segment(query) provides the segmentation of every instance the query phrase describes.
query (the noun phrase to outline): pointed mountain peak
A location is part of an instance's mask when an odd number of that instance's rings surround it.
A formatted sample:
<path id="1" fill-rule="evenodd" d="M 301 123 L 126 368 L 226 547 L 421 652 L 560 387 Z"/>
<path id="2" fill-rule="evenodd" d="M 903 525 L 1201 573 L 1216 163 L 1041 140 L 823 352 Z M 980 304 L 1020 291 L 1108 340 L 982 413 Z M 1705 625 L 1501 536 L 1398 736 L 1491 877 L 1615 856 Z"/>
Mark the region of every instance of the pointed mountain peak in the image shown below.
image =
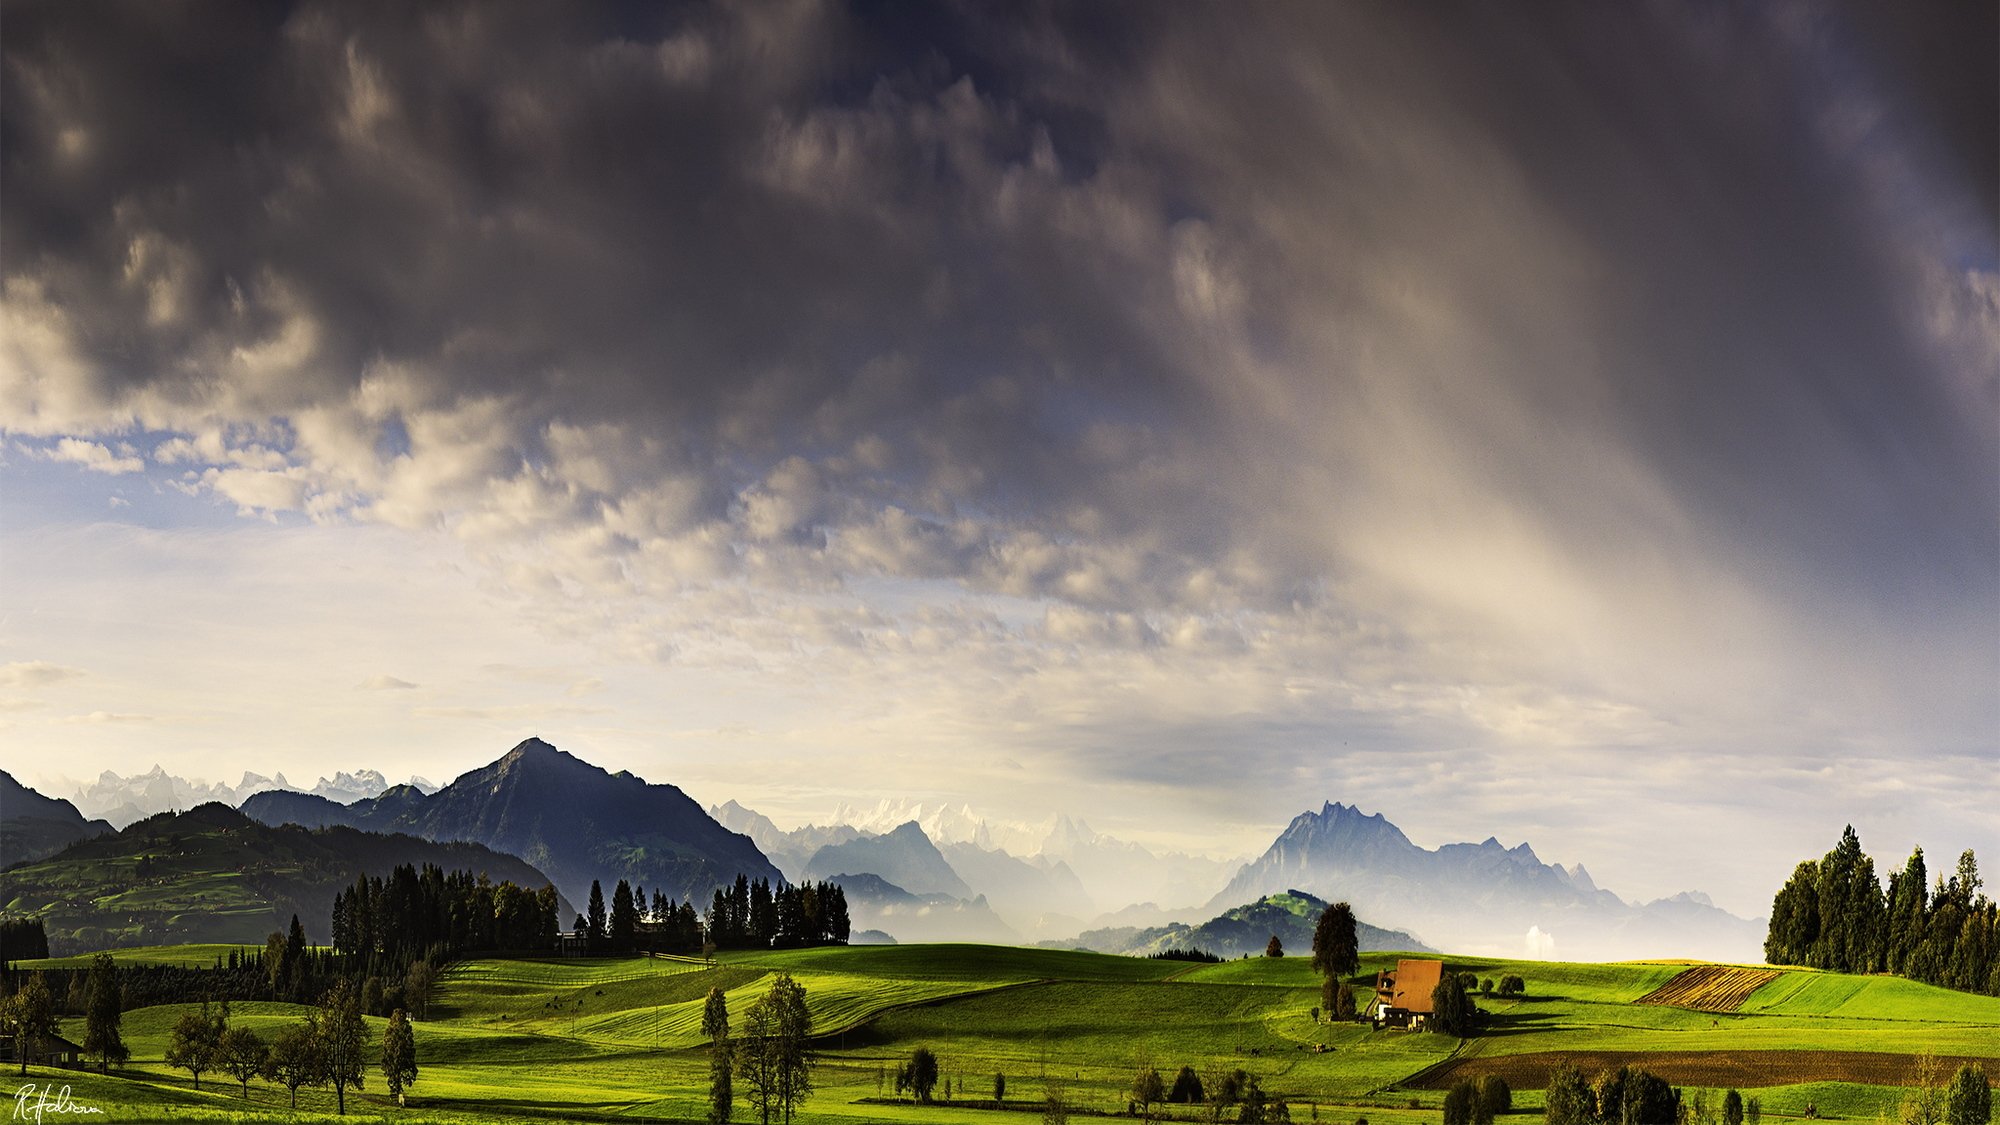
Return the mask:
<path id="1" fill-rule="evenodd" d="M 519 743 L 502 758 L 503 762 L 534 758 L 552 758 L 558 756 L 569 757 L 564 752 L 538 737 L 531 737 Z"/>

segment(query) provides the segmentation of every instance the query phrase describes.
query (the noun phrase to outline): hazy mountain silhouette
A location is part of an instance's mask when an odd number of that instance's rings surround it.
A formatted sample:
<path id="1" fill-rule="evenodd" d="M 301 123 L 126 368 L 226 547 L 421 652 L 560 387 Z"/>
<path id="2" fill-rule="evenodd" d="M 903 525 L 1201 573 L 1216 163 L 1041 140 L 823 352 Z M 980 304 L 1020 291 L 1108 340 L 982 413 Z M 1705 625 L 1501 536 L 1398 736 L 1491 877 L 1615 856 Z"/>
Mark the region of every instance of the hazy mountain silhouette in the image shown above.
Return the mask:
<path id="1" fill-rule="evenodd" d="M 1410 929 L 1455 952 L 1593 959 L 1670 955 L 1726 960 L 1758 960 L 1763 923 L 1742 919 L 1688 896 L 1637 906 L 1597 886 L 1584 869 L 1543 863 L 1525 842 L 1509 849 L 1490 837 L 1481 844 L 1448 844 L 1433 850 L 1417 846 L 1381 814 L 1367 815 L 1345 804 L 1327 803 L 1321 811 L 1300 813 L 1257 861 L 1244 865 L 1209 905 L 1216 910 L 1294 887 L 1328 899 L 1350 901 L 1358 913 L 1381 924 Z"/>
<path id="2" fill-rule="evenodd" d="M 650 784 L 628 772 L 613 774 L 532 737 L 489 765 L 467 772 L 430 796 L 408 785 L 346 806 L 300 794 L 266 793 L 245 800 L 243 812 L 265 823 L 344 824 L 379 831 L 403 831 L 432 840 L 467 839 L 525 859 L 547 873 L 570 901 L 585 902 L 592 879 L 602 881 L 607 899 L 616 880 L 624 878 L 646 888 L 705 904 L 714 888 L 733 881 L 739 873 L 777 883 L 783 878 L 750 838 L 722 827 L 675 785 Z"/>
<path id="3" fill-rule="evenodd" d="M 954 870 L 916 822 L 906 822 L 885 835 L 860 837 L 821 848 L 807 864 L 805 875 L 808 880 L 828 879 L 836 874 L 874 874 L 914 895 L 939 894 L 968 900 L 975 892 Z"/>
<path id="4" fill-rule="evenodd" d="M 875 875 L 839 873 L 826 880 L 843 887 L 854 927 L 883 931 L 900 943 L 949 941 L 1012 944 L 1019 942 L 1021 936 L 992 911 L 984 896 L 965 899 L 943 894 L 914 894 Z"/>

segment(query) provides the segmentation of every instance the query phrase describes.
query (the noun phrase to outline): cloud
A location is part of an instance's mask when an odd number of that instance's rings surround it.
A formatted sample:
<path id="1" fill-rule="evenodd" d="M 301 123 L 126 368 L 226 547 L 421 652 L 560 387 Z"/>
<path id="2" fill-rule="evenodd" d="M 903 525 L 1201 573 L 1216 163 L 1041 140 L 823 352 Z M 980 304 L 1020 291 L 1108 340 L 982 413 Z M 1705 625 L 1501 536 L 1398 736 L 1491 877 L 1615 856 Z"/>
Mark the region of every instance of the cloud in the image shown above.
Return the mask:
<path id="1" fill-rule="evenodd" d="M 15 688 L 39 687 L 58 683 L 82 677 L 88 674 L 82 669 L 42 660 L 0 664 L 0 687 Z"/>
<path id="2" fill-rule="evenodd" d="M 68 716 L 55 721 L 62 724 L 77 725 L 141 725 L 157 722 L 153 716 L 141 714 L 117 713 L 100 710 L 85 714 Z"/>
<path id="3" fill-rule="evenodd" d="M 52 446 L 42 451 L 41 455 L 50 460 L 77 464 L 90 471 L 118 475 L 141 472 L 144 468 L 144 462 L 129 445 L 122 445 L 119 452 L 114 453 L 112 449 L 101 443 L 66 437 L 59 440 Z"/>
<path id="4" fill-rule="evenodd" d="M 1222 764 L 1289 794 L 1300 758 L 1352 739 L 1356 768 L 1423 751 L 1495 788 L 1534 754 L 1648 749 L 1691 770 L 1729 748 L 1784 769 L 1839 753 L 1930 765 L 1993 745 L 2000 396 L 1988 112 L 1967 113 L 1922 66 L 1938 43 L 1990 42 L 1990 13 L 1887 16 L 1790 8 L 1432 13 L 1346 6 L 1099 14 L 696 6 L 638 21 L 576 7 L 368 8 L 310 3 L 227 22 L 183 6 L 86 22 L 56 5 L 13 12 L 8 34 L 0 424 L 25 448 L 102 471 L 146 472 L 239 513 L 342 537 L 387 527 L 464 551 L 465 579 L 504 612 L 599 655 L 546 673 L 550 687 L 607 682 L 605 660 L 753 681 L 824 675 L 982 741 L 1044 754 L 1074 777 L 1142 784 L 1150 762 L 1188 788 Z M 1991 62 L 1955 49 L 1954 74 Z"/>

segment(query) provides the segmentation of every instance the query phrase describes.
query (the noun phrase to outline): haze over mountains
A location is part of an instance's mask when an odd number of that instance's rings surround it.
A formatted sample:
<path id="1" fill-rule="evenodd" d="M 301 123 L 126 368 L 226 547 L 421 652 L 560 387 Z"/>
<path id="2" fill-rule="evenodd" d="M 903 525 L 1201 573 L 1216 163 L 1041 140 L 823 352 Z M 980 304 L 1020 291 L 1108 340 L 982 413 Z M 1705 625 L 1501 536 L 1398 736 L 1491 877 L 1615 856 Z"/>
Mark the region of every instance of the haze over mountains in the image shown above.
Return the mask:
<path id="1" fill-rule="evenodd" d="M 1261 857 L 1239 863 L 1153 851 L 1095 833 L 1081 821 L 1058 814 L 1039 826 L 991 821 L 964 804 L 927 806 L 885 801 L 870 810 L 842 809 L 860 822 L 785 829 L 735 800 L 704 810 L 677 788 L 606 770 L 531 738 L 498 759 L 431 793 L 412 785 L 390 786 L 346 804 L 322 794 L 270 788 L 244 798 L 242 812 L 265 825 L 339 826 L 439 840 L 467 840 L 518 858 L 545 873 L 569 901 L 583 903 L 593 879 L 609 890 L 618 878 L 705 907 L 713 889 L 740 874 L 776 881 L 834 880 L 846 887 L 856 928 L 881 930 L 898 940 L 1097 941 L 1146 950 L 1279 894 L 1349 901 L 1367 923 L 1401 935 L 1381 939 L 1468 953 L 1592 959 L 1672 955 L 1741 961 L 1757 959 L 1763 924 L 1724 913 L 1696 892 L 1639 905 L 1600 888 L 1584 868 L 1543 863 L 1527 843 L 1505 848 L 1495 839 L 1423 849 L 1382 816 L 1333 802 L 1295 817 Z M 11 782 L 1 823 L 10 841 L 48 840 L 48 849 L 111 827 Z M 345 794 L 376 787 L 383 774 L 364 770 L 316 787 Z"/>
<path id="2" fill-rule="evenodd" d="M 102 818 L 118 829 L 160 812 L 185 810 L 213 800 L 237 808 L 253 794 L 274 790 L 309 793 L 344 804 L 379 795 L 392 786 L 381 772 L 364 768 L 353 773 L 337 772 L 330 778 L 322 776 L 312 787 L 303 789 L 287 780 L 282 770 L 271 777 L 246 771 L 236 785 L 193 780 L 169 774 L 158 764 L 149 772 L 127 776 L 106 770 L 90 783 L 76 784 L 69 798 L 83 815 Z M 412 777 L 406 782 L 428 793 L 436 787 L 422 778 Z"/>
<path id="3" fill-rule="evenodd" d="M 1601 960 L 1649 956 L 1675 956 L 1738 961 L 1759 960 L 1764 923 L 1735 917 L 1693 891 L 1645 904 L 1632 904 L 1597 886 L 1580 863 L 1571 868 L 1542 863 L 1527 843 L 1508 849 L 1491 837 L 1479 844 L 1448 844 L 1433 850 L 1417 846 L 1381 814 L 1368 815 L 1351 806 L 1329 802 L 1320 811 L 1300 813 L 1259 859 L 1244 866 L 1208 904 L 1217 910 L 1291 887 L 1351 902 L 1358 913 L 1379 924 L 1409 929 L 1443 948 L 1466 953 Z"/>

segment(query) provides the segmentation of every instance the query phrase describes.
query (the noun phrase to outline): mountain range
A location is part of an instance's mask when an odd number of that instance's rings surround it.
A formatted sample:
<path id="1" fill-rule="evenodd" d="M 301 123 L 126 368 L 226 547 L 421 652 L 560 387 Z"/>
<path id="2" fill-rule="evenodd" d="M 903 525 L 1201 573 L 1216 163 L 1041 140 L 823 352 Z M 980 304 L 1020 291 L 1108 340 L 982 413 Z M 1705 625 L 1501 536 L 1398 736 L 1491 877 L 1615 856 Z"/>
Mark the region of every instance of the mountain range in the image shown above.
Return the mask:
<path id="1" fill-rule="evenodd" d="M 617 879 L 704 905 L 713 889 L 741 875 L 778 882 L 784 878 L 748 837 L 722 827 L 676 786 L 648 783 L 627 771 L 613 774 L 533 737 L 489 765 L 467 772 L 431 795 L 407 784 L 346 805 L 308 794 L 265 791 L 244 801 L 243 813 L 266 824 L 341 825 L 378 832 L 402 832 L 432 840 L 468 840 L 520 857 L 544 871 L 571 902 L 585 902 L 593 879 L 602 883 L 607 900 Z"/>
<path id="2" fill-rule="evenodd" d="M 536 890 L 550 881 L 530 864 L 474 843 L 440 842 L 333 827 L 318 830 L 263 825 L 221 803 L 207 803 L 182 813 L 159 813 L 119 831 L 76 842 L 54 855 L 0 872 L 0 900 L 10 913 L 43 918 L 54 955 L 109 946 L 203 942 L 255 944 L 272 931 L 283 931 L 295 913 L 316 941 L 328 938 L 333 897 L 361 874 L 387 876 L 395 866 L 433 864 L 447 871 L 464 869 Z"/>
<path id="3" fill-rule="evenodd" d="M 89 784 L 77 785 L 71 799 L 82 814 L 103 819 L 118 829 L 158 812 L 182 810 L 213 801 L 236 807 L 253 794 L 275 790 L 311 793 L 343 804 L 379 795 L 391 787 L 384 775 L 372 769 L 335 773 L 332 778 L 322 777 L 309 789 L 301 789 L 279 772 L 270 777 L 246 771 L 236 785 L 192 780 L 169 774 L 158 764 L 148 772 L 127 777 L 106 769 Z M 428 781 L 413 777 L 407 783 L 427 792 L 436 789 Z"/>
<path id="4" fill-rule="evenodd" d="M 1347 902 L 1379 924 L 1407 929 L 1453 952 L 1593 960 L 1669 955 L 1729 961 L 1758 961 L 1764 930 L 1763 921 L 1739 919 L 1692 893 L 1636 905 L 1598 887 L 1580 864 L 1570 868 L 1543 863 L 1525 842 L 1509 849 L 1491 837 L 1479 844 L 1448 844 L 1433 850 L 1416 845 L 1379 813 L 1370 816 L 1351 806 L 1327 802 L 1321 811 L 1300 813 L 1259 859 L 1245 865 L 1208 903 L 1213 910 L 1292 888 Z"/>
<path id="5" fill-rule="evenodd" d="M 1583 867 L 1543 863 L 1527 843 L 1506 847 L 1497 840 L 1420 848 L 1384 817 L 1334 802 L 1296 816 L 1259 857 L 1242 863 L 1164 853 L 1096 833 L 1083 821 L 1057 814 L 1039 826 L 989 821 L 966 806 L 881 803 L 871 810 L 845 810 L 864 822 L 786 829 L 734 800 L 704 810 L 678 788 L 597 767 L 538 739 L 527 739 L 498 759 L 431 793 L 416 785 L 391 786 L 344 804 L 323 794 L 271 787 L 244 798 L 241 811 L 265 825 L 340 826 L 438 840 L 466 840 L 518 858 L 546 874 L 569 901 L 583 902 L 593 879 L 608 889 L 619 879 L 705 905 L 712 890 L 741 874 L 775 882 L 832 879 L 849 888 L 856 927 L 882 930 L 898 940 L 1092 940 L 1140 947 L 1195 930 L 1241 906 L 1284 894 L 1348 901 L 1403 949 L 1427 945 L 1468 953 L 1586 959 L 1668 955 L 1742 961 L 1757 958 L 1763 923 L 1734 917 L 1693 892 L 1648 903 L 1630 903 L 1599 887 Z M 0 793 L 8 858 L 35 856 L 112 826 L 6 779 Z M 317 787 L 344 794 L 374 788 L 383 775 L 363 770 Z M 136 780 L 175 793 L 174 780 L 158 769 Z M 897 811 L 921 814 L 892 824 L 882 822 Z"/>

